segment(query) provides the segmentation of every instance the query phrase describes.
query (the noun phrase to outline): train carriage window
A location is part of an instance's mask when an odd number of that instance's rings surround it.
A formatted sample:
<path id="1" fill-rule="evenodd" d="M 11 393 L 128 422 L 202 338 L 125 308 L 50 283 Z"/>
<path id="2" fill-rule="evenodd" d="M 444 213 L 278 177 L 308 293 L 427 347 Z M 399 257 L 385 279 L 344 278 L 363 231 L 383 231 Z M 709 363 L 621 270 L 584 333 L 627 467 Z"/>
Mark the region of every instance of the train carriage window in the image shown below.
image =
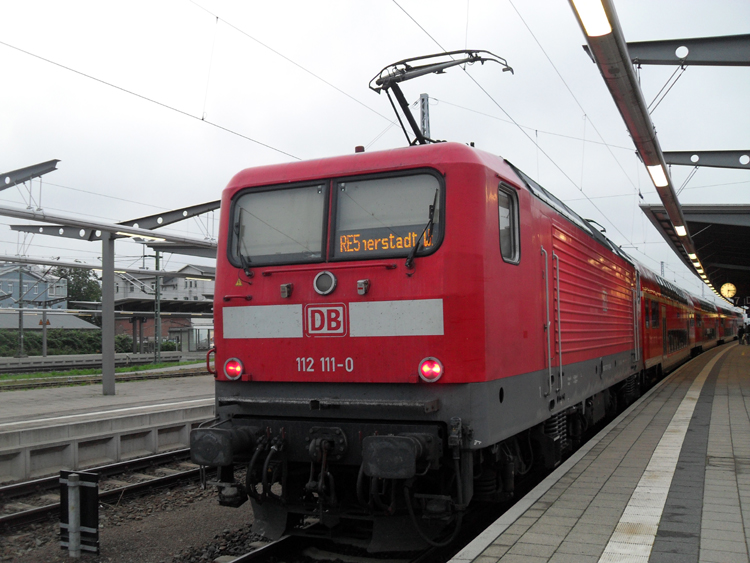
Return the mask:
<path id="1" fill-rule="evenodd" d="M 645 299 L 644 312 L 645 310 L 645 328 L 650 328 L 650 306 L 651 300 L 647 299 Z"/>
<path id="2" fill-rule="evenodd" d="M 501 185 L 498 190 L 499 224 L 500 246 L 501 255 L 504 261 L 511 263 L 518 263 L 520 258 L 520 249 L 518 231 L 518 208 L 516 194 L 510 189 L 508 189 Z"/>
<path id="3" fill-rule="evenodd" d="M 331 258 L 335 260 L 367 259 L 389 257 L 406 257 L 414 246 L 418 245 L 417 256 L 423 256 L 436 251 L 442 238 L 442 179 L 434 173 L 421 172 L 414 174 L 345 180 L 334 184 L 335 217 L 333 221 L 334 231 L 331 243 Z"/>
<path id="4" fill-rule="evenodd" d="M 657 301 L 653 300 L 651 303 L 651 328 L 659 328 L 659 305 Z"/>
<path id="5" fill-rule="evenodd" d="M 323 260 L 324 230 L 326 212 L 327 190 L 323 184 L 299 187 L 242 192 L 233 205 L 233 217 L 229 253 L 230 260 L 239 267 L 275 264 L 314 262 Z"/>

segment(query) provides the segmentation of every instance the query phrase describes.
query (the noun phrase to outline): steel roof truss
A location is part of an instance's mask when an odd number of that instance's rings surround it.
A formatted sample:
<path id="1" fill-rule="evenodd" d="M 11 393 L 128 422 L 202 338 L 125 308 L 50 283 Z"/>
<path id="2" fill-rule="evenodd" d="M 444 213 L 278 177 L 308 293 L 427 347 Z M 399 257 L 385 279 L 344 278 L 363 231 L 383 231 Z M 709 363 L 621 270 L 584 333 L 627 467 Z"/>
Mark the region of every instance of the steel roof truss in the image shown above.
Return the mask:
<path id="1" fill-rule="evenodd" d="M 7 189 L 16 185 L 21 184 L 34 178 L 39 177 L 49 172 L 56 170 L 58 159 L 54 159 L 49 161 L 26 167 L 5 173 L 0 174 L 0 191 Z"/>
<path id="2" fill-rule="evenodd" d="M 676 65 L 685 66 L 689 65 L 712 66 L 750 66 L 750 34 L 736 35 L 636 42 L 628 42 L 627 46 L 630 57 L 633 63 L 639 65 Z"/>
<path id="3" fill-rule="evenodd" d="M 102 232 L 95 229 L 91 229 L 79 228 L 67 225 L 11 225 L 11 230 L 33 234 L 40 234 L 68 238 L 85 241 L 98 241 L 102 240 Z"/>
<path id="4" fill-rule="evenodd" d="M 667 164 L 707 167 L 742 169 L 750 169 L 750 150 L 715 150 L 711 151 L 663 151 L 664 157 Z"/>
<path id="5" fill-rule="evenodd" d="M 221 202 L 218 200 L 184 208 L 178 209 L 118 223 L 118 224 L 128 226 L 133 226 L 137 225 L 139 228 L 151 230 L 218 209 Z"/>

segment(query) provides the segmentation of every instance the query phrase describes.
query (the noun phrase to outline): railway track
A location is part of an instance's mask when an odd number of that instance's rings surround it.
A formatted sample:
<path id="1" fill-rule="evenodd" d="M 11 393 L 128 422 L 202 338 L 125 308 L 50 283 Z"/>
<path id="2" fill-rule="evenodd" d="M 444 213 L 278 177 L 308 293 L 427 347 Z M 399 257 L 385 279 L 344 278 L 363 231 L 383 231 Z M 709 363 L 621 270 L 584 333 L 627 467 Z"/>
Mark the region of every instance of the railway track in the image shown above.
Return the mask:
<path id="1" fill-rule="evenodd" d="M 345 563 L 376 563 L 384 560 L 390 563 L 443 563 L 449 560 L 515 503 L 514 501 L 500 505 L 488 504 L 477 506 L 466 512 L 461 530 L 453 542 L 446 546 L 428 547 L 419 551 L 408 552 L 368 553 L 365 549 L 366 541 L 348 540 L 341 538 L 335 541 L 329 538 L 329 530 L 316 522 L 307 525 L 304 529 L 296 530 L 274 542 L 263 545 L 257 545 L 253 550 L 241 555 L 229 555 L 233 551 L 226 549 L 220 553 L 226 557 L 237 557 L 230 563 Z M 537 482 L 535 481 L 520 488 L 520 499 Z M 222 538 L 222 543 L 233 543 L 229 538 Z"/>
<path id="2" fill-rule="evenodd" d="M 81 369 L 102 368 L 102 354 L 73 354 L 71 355 L 30 356 L 22 358 L 10 358 L 6 357 L 0 358 L 0 374 L 27 373 Z M 154 354 L 126 353 L 115 353 L 115 367 L 125 367 L 150 364 L 154 362 Z M 197 364 L 204 360 L 204 354 L 177 352 L 162 352 L 161 363 L 175 363 L 194 360 Z"/>
<path id="3" fill-rule="evenodd" d="M 319 540 L 296 536 L 284 536 L 278 540 L 267 544 L 234 559 L 231 563 L 268 563 L 282 561 L 289 563 L 376 563 L 384 560 L 390 563 L 444 563 L 460 550 L 461 546 L 455 545 L 448 548 L 440 548 L 432 547 L 419 552 L 397 555 L 390 554 L 385 558 L 376 554 L 357 553 L 335 546 L 321 544 Z"/>
<path id="4" fill-rule="evenodd" d="M 359 553 L 355 554 L 335 547 L 322 544 L 317 540 L 310 538 L 295 536 L 285 536 L 276 541 L 271 542 L 232 560 L 232 563 L 266 563 L 282 561 L 290 563 L 308 563 L 312 562 L 323 563 L 376 563 L 385 559 L 372 554 Z M 425 551 L 402 557 L 388 557 L 387 562 L 392 563 L 441 563 L 447 559 L 439 559 L 434 548 Z"/>
<path id="5" fill-rule="evenodd" d="M 22 390 L 57 387 L 72 385 L 85 385 L 101 383 L 101 374 L 96 375 L 64 376 L 26 380 L 17 380 L 4 382 L 0 382 L 0 391 Z M 198 369 L 192 368 L 184 370 L 154 373 L 155 372 L 132 372 L 116 374 L 116 382 L 122 382 L 153 379 L 186 377 L 204 375 L 208 373 L 205 369 Z"/>
<path id="6" fill-rule="evenodd" d="M 183 449 L 85 470 L 87 472 L 100 474 L 100 484 L 99 501 L 103 503 L 116 503 L 126 496 L 136 495 L 148 490 L 170 486 L 180 482 L 200 479 L 200 468 L 189 462 L 189 449 Z M 59 513 L 60 507 L 59 500 L 52 500 L 59 489 L 59 477 L 55 476 L 36 480 L 16 483 L 0 487 L 0 531 L 45 520 Z M 127 483 L 112 479 L 127 473 L 135 474 L 137 482 Z M 165 468 L 166 465 L 176 465 L 179 469 Z M 151 471 L 154 475 L 144 475 L 142 471 Z"/>

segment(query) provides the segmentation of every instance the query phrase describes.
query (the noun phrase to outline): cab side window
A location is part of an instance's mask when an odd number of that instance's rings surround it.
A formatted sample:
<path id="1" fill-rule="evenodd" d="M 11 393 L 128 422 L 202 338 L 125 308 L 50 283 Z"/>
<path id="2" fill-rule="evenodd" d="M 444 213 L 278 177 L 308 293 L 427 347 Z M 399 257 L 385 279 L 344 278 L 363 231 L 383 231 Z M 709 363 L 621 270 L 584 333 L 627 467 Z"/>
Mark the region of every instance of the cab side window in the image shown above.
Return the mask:
<path id="1" fill-rule="evenodd" d="M 498 190 L 499 224 L 500 249 L 502 258 L 506 262 L 516 264 L 520 262 L 520 245 L 518 211 L 518 201 L 514 190 L 501 184 Z"/>

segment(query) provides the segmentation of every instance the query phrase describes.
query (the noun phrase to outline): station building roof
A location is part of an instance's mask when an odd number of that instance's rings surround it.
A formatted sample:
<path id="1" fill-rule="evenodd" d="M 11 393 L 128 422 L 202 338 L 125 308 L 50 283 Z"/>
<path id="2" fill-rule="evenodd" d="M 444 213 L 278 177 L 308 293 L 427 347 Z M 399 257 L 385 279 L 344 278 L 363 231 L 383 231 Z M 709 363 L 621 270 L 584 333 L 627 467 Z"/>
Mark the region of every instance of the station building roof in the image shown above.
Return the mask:
<path id="1" fill-rule="evenodd" d="M 100 327 L 81 319 L 70 313 L 54 312 L 50 310 L 46 314 L 47 320 L 47 329 L 80 330 L 98 330 Z M 23 311 L 23 318 L 24 330 L 42 330 L 43 315 L 42 311 L 38 310 Z M 18 309 L 0 309 L 0 329 L 9 329 L 13 330 L 18 329 Z"/>

